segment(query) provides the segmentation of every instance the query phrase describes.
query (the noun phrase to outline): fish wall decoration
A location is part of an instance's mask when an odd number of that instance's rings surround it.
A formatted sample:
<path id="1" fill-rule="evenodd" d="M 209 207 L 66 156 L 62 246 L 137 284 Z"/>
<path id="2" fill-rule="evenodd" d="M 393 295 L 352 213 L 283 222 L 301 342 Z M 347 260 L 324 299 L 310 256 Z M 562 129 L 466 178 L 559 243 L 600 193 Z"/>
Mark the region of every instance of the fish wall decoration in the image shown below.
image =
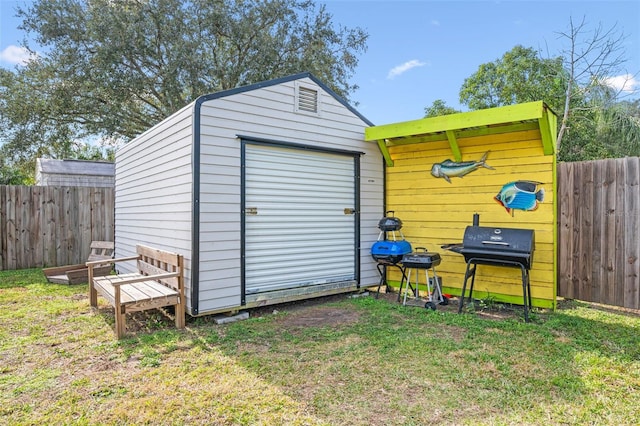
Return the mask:
<path id="1" fill-rule="evenodd" d="M 537 187 L 542 184 L 540 182 L 520 180 L 505 184 L 500 191 L 494 198 L 497 202 L 505 208 L 507 212 L 514 216 L 514 210 L 532 211 L 538 208 L 538 204 L 544 201 L 545 190 Z"/>
<path id="2" fill-rule="evenodd" d="M 431 169 L 431 174 L 437 178 L 443 177 L 447 182 L 451 183 L 451 177 L 459 177 L 461 178 L 467 174 L 481 167 L 493 170 L 495 169 L 487 164 L 486 161 L 489 151 L 488 151 L 477 161 L 457 162 L 447 159 L 439 163 L 434 164 Z"/>

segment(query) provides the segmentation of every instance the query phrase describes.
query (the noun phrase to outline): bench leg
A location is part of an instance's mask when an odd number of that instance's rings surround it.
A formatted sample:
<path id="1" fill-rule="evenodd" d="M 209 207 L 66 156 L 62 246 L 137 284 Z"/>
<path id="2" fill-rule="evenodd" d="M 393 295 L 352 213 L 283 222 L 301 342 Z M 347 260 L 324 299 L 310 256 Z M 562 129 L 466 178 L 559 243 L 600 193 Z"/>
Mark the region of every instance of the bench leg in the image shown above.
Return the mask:
<path id="1" fill-rule="evenodd" d="M 89 288 L 89 296 L 90 306 L 96 308 L 97 308 L 97 292 L 95 288 L 91 282 L 90 281 Z"/>
<path id="2" fill-rule="evenodd" d="M 94 286 L 93 279 L 93 265 L 88 266 L 88 276 L 89 292 L 89 296 L 90 306 L 97 308 L 97 292 Z"/>
<path id="3" fill-rule="evenodd" d="M 126 331 L 125 316 L 125 308 L 121 304 L 121 297 L 120 286 L 116 286 L 114 294 L 114 301 L 115 323 L 115 330 L 117 338 L 119 339 L 123 337 Z"/>
<path id="4" fill-rule="evenodd" d="M 115 307 L 115 330 L 117 338 L 120 339 L 125 336 L 126 330 L 125 315 L 123 307 Z"/>
<path id="5" fill-rule="evenodd" d="M 183 304 L 179 302 L 179 304 L 174 305 L 175 309 L 175 320 L 176 328 L 181 329 L 185 327 L 185 309 Z"/>

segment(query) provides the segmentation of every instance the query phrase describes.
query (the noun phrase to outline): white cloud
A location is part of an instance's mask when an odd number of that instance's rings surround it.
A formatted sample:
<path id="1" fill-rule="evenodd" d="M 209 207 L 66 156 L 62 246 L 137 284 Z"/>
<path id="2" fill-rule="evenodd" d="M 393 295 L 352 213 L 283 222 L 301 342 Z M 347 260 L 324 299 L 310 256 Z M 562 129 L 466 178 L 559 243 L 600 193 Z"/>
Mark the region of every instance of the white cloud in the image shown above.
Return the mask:
<path id="1" fill-rule="evenodd" d="M 626 92 L 630 93 L 640 89 L 640 81 L 630 74 L 621 75 L 612 77 L 608 77 L 603 80 L 604 84 L 620 92 Z"/>
<path id="2" fill-rule="evenodd" d="M 35 55 L 31 54 L 27 49 L 14 45 L 10 45 L 0 52 L 0 60 L 11 64 L 15 64 L 24 65 L 35 58 Z"/>
<path id="3" fill-rule="evenodd" d="M 388 74 L 387 79 L 392 79 L 404 73 L 409 70 L 414 68 L 419 67 L 426 65 L 427 64 L 416 59 L 409 61 L 395 67 L 390 70 Z"/>

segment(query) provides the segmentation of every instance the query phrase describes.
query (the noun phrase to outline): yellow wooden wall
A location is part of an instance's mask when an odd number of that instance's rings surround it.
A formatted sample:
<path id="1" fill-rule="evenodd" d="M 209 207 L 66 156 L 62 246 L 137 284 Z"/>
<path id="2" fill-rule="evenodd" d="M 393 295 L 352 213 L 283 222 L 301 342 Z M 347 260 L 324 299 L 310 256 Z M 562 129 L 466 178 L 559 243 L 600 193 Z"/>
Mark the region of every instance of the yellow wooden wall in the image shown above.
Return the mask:
<path id="1" fill-rule="evenodd" d="M 442 280 L 443 292 L 460 295 L 466 265 L 463 256 L 440 248 L 443 244 L 462 241 L 465 228 L 472 223 L 474 213 L 480 214 L 480 226 L 535 229 L 535 246 L 533 266 L 530 272 L 533 306 L 555 308 L 556 291 L 555 276 L 555 155 L 544 155 L 539 130 L 532 130 L 495 135 L 458 139 L 463 161 L 478 161 L 486 151 L 490 151 L 486 162 L 496 170 L 480 168 L 461 178 L 451 177 L 451 184 L 442 178 L 435 178 L 429 173 L 433 164 L 453 157 L 448 141 L 392 146 L 388 148 L 395 165 L 386 169 L 387 186 L 386 197 L 387 210 L 392 210 L 403 222 L 403 234 L 413 247 L 422 247 L 441 254 L 442 262 L 436 269 Z M 473 297 L 522 304 L 522 285 L 520 269 L 478 265 Z M 545 191 L 544 202 L 534 211 L 516 210 L 513 217 L 493 199 L 503 185 L 516 180 L 540 181 Z M 399 281 L 399 273 L 390 268 L 390 281 Z"/>

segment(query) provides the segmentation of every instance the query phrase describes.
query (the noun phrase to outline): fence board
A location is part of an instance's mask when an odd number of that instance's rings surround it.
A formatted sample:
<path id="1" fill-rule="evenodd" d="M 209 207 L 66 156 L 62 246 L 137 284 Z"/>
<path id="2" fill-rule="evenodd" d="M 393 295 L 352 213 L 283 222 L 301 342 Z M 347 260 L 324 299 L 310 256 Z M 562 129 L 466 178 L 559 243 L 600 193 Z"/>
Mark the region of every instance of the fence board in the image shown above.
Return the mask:
<path id="1" fill-rule="evenodd" d="M 16 192 L 15 187 L 13 188 L 9 187 L 9 190 L 7 194 L 7 220 L 6 224 L 7 236 L 6 234 L 7 242 L 7 247 L 6 258 L 8 269 L 16 269 L 17 262 L 16 245 L 17 247 L 16 224 L 16 215 L 17 211 L 16 202 Z"/>
<path id="2" fill-rule="evenodd" d="M 572 163 L 568 163 L 563 167 L 557 167 L 558 181 L 558 221 L 558 240 L 563 242 L 563 244 L 558 244 L 558 284 L 561 279 L 571 282 L 573 278 L 571 267 L 572 263 L 569 256 L 572 252 L 572 236 L 571 238 L 572 228 L 569 219 L 571 215 L 573 195 L 569 190 L 573 191 L 573 170 Z M 566 285 L 566 297 L 574 297 L 572 293 L 574 285 Z"/>
<path id="3" fill-rule="evenodd" d="M 625 228 L 624 232 L 627 242 L 624 276 L 624 287 L 623 306 L 630 308 L 634 306 L 640 306 L 640 287 L 639 283 L 640 271 L 640 196 L 640 161 L 633 161 L 633 158 L 627 159 L 626 182 L 627 190 L 625 194 Z"/>
<path id="4" fill-rule="evenodd" d="M 606 240 L 604 246 L 606 255 L 605 258 L 606 263 L 604 284 L 604 296 L 601 300 L 602 303 L 609 304 L 615 299 L 615 279 L 616 257 L 616 192 L 617 188 L 616 179 L 616 167 L 615 160 L 605 162 L 605 183 L 603 187 L 605 199 L 606 220 L 605 231 Z"/>
<path id="5" fill-rule="evenodd" d="M 0 270 L 5 261 L 6 251 L 6 227 L 3 225 L 6 224 L 6 215 L 5 208 L 1 207 L 6 205 L 6 191 L 2 190 L 2 187 L 0 187 Z"/>
<path id="6" fill-rule="evenodd" d="M 605 254 L 604 247 L 606 243 L 606 235 L 604 231 L 606 220 L 603 212 L 606 212 L 603 188 L 603 182 L 605 174 L 603 167 L 594 167 L 593 179 L 594 181 L 592 189 L 594 193 L 593 196 L 593 244 L 594 248 L 593 257 L 593 263 L 591 279 L 591 295 L 589 298 L 595 300 L 601 300 L 601 283 L 604 278 L 604 268 L 607 262 L 603 262 Z"/>
<path id="7" fill-rule="evenodd" d="M 627 242 L 628 235 L 625 235 L 625 223 L 627 219 L 626 213 L 625 194 L 629 189 L 626 185 L 627 162 L 625 158 L 615 159 L 616 171 L 616 200 L 615 223 L 615 252 L 614 281 L 613 285 L 614 293 L 614 298 L 608 304 L 619 306 L 624 306 L 625 267 L 627 255 L 626 249 L 628 245 Z"/>
<path id="8" fill-rule="evenodd" d="M 640 157 L 630 157 L 621 159 L 558 164 L 559 209 L 558 262 L 559 267 L 558 296 L 636 309 L 640 309 Z"/>
<path id="9" fill-rule="evenodd" d="M 594 214 L 593 177 L 593 163 L 589 162 L 583 168 L 579 167 L 575 169 L 581 172 L 580 177 L 575 180 L 579 182 L 582 189 L 579 202 L 576 206 L 576 221 L 573 223 L 581 223 L 580 233 L 574 231 L 574 236 L 578 241 L 577 250 L 580 262 L 579 269 L 580 276 L 579 285 L 586 290 L 590 298 L 596 297 L 597 288 L 592 287 L 592 272 L 594 267 L 593 262 L 594 257 L 593 248 L 593 218 Z"/>
<path id="10" fill-rule="evenodd" d="M 0 270 L 56 266 L 85 262 L 89 252 L 89 245 L 92 240 L 114 240 L 114 188 L 17 186 L 0 186 Z"/>

